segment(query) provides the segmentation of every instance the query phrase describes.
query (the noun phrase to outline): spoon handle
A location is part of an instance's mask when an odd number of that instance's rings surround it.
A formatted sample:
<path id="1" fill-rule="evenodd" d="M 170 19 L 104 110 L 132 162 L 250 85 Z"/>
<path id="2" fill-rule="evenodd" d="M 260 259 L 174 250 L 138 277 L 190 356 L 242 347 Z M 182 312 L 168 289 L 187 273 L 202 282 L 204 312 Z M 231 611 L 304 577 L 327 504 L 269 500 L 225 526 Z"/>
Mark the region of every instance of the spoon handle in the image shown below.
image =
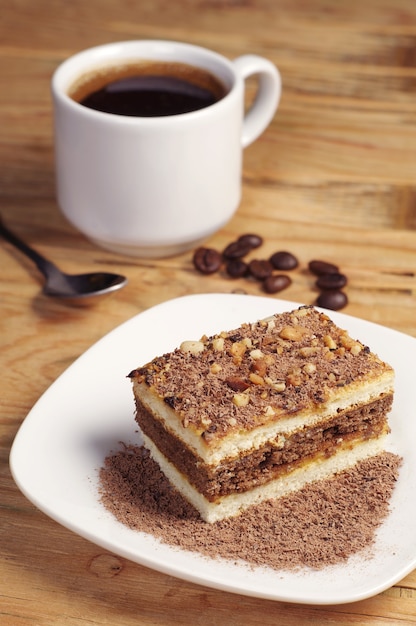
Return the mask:
<path id="1" fill-rule="evenodd" d="M 39 270 L 46 278 L 57 270 L 56 266 L 23 241 L 16 235 L 7 228 L 0 215 L 0 235 L 24 254 L 33 261 Z"/>

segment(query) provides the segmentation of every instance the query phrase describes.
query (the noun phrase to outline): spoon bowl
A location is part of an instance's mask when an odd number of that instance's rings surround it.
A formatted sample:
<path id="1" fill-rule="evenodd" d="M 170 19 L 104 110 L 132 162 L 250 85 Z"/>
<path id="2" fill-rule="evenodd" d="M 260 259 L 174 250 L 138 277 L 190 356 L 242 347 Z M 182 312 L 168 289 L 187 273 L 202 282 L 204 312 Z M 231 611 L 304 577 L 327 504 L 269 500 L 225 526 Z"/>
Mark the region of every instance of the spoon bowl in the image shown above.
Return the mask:
<path id="1" fill-rule="evenodd" d="M 0 217 L 0 235 L 34 262 L 39 271 L 43 274 L 45 281 L 42 291 L 44 295 L 53 297 L 69 304 L 87 304 L 94 299 L 109 295 L 127 285 L 127 278 L 121 275 L 107 272 L 95 272 L 79 274 L 68 274 L 63 272 L 53 263 L 37 252 L 7 228 Z"/>
<path id="2" fill-rule="evenodd" d="M 95 272 L 72 275 L 61 272 L 60 276 L 55 276 L 53 280 L 46 280 L 42 292 L 44 295 L 54 297 L 62 300 L 76 302 L 80 304 L 85 303 L 92 298 L 96 299 L 100 297 L 107 296 L 123 287 L 128 282 L 124 276 L 107 272 Z"/>

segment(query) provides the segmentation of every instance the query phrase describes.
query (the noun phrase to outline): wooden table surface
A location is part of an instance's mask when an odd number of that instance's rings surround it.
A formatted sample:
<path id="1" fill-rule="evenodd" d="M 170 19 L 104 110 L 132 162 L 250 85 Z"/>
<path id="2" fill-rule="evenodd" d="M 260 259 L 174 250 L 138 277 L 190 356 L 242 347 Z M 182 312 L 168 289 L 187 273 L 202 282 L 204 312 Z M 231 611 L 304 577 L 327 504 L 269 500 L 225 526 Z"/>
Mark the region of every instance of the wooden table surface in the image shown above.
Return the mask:
<path id="1" fill-rule="evenodd" d="M 187 0 L 98 0 L 62 2 L 55 0 L 14 0 L 2 3 L 0 25 L 0 211 L 10 227 L 69 272 L 107 269 L 127 274 L 129 287 L 91 308 L 69 308 L 40 296 L 41 280 L 32 266 L 6 244 L 0 241 L 1 414 L 0 419 L 0 623 L 7 626 L 112 625 L 197 625 L 407 624 L 416 623 L 416 572 L 376 597 L 348 605 L 318 607 L 266 601 L 200 587 L 151 570 L 108 553 L 55 523 L 29 503 L 14 484 L 8 465 L 10 446 L 26 414 L 46 389 L 89 346 L 120 323 L 155 304 L 186 294 L 239 291 L 261 295 L 259 284 L 242 279 L 232 281 L 219 274 L 204 278 L 193 270 L 190 253 L 163 260 L 147 261 L 115 255 L 95 247 L 68 224 L 57 208 L 55 197 L 50 76 L 58 64 L 73 52 L 105 42 L 138 38 L 158 38 L 182 40 L 210 47 L 230 58 L 249 52 L 268 56 L 281 70 L 284 88 L 280 109 L 264 135 L 244 152 L 243 198 L 236 216 L 207 243 L 219 249 L 242 233 L 255 232 L 265 237 L 262 256 L 283 248 L 297 254 L 302 266 L 292 274 L 293 284 L 278 297 L 310 304 L 317 298 L 312 278 L 304 269 L 312 257 L 336 262 L 349 277 L 347 313 L 416 335 L 416 3 L 412 0 Z"/>

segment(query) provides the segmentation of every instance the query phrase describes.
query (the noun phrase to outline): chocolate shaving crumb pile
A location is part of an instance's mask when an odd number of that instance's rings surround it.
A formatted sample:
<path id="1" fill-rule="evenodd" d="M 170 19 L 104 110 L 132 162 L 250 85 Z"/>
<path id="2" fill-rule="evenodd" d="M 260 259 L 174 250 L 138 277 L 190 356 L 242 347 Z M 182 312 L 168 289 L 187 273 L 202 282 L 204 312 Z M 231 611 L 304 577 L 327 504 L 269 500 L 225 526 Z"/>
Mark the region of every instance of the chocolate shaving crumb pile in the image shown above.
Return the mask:
<path id="1" fill-rule="evenodd" d="M 213 558 L 222 558 L 280 570 L 294 570 L 304 567 L 318 569 L 345 561 L 354 554 L 370 547 L 374 542 L 377 529 L 389 512 L 389 501 L 398 476 L 401 459 L 393 453 L 385 452 L 364 461 L 331 479 L 319 481 L 279 500 L 271 500 L 252 507 L 238 517 L 208 524 L 201 519 L 196 511 L 171 486 L 145 448 L 126 445 L 122 450 L 109 455 L 100 471 L 102 503 L 119 521 L 132 529 L 150 534 L 164 543 Z"/>

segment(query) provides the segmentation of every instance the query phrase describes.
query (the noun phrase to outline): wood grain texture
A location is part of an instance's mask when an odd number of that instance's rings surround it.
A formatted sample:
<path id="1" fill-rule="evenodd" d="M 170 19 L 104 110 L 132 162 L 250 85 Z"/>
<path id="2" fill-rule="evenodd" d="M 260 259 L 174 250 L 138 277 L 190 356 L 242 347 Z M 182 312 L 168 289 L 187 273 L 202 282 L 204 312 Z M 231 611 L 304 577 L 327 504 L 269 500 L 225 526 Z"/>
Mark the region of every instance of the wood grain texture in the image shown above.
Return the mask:
<path id="1" fill-rule="evenodd" d="M 316 607 L 264 601 L 203 588 L 160 574 L 108 553 L 68 531 L 37 511 L 18 491 L 9 473 L 8 458 L 12 441 L 27 412 L 46 389 L 82 352 L 115 326 L 155 304 L 183 294 L 242 291 L 261 295 L 259 284 L 242 279 L 232 281 L 221 274 L 203 278 L 193 270 L 190 253 L 164 260 L 144 261 L 100 251 L 70 227 L 58 211 L 55 198 L 50 77 L 57 65 L 71 53 L 97 44 L 131 38 L 159 38 L 183 40 L 212 48 L 232 59 L 247 52 L 265 55 L 278 65 L 283 77 L 283 95 L 279 111 L 264 135 L 244 152 L 243 199 L 235 217 L 207 243 L 219 249 L 244 232 L 257 232 L 266 239 L 260 256 L 285 248 L 299 256 L 300 267 L 292 273 L 293 284 L 278 297 L 311 304 L 318 295 L 306 264 L 314 257 L 336 262 L 349 277 L 347 313 L 416 335 L 416 4 L 411 0 L 191 0 L 146 0 L 135 3 L 125 0 L 73 0 L 68 4 L 53 0 L 12 0 L 0 8 L 0 211 L 10 226 L 69 272 L 106 269 L 124 272 L 130 280 L 128 288 L 90 309 L 67 308 L 39 296 L 41 280 L 32 266 L 6 244 L 0 241 L 0 353 L 1 375 L 0 414 L 0 623 L 5 626 L 156 625 L 315 625 L 328 624 L 388 626 L 416 623 L 416 572 L 390 589 L 368 600 L 344 606 Z M 255 85 L 248 83 L 248 101 Z"/>

